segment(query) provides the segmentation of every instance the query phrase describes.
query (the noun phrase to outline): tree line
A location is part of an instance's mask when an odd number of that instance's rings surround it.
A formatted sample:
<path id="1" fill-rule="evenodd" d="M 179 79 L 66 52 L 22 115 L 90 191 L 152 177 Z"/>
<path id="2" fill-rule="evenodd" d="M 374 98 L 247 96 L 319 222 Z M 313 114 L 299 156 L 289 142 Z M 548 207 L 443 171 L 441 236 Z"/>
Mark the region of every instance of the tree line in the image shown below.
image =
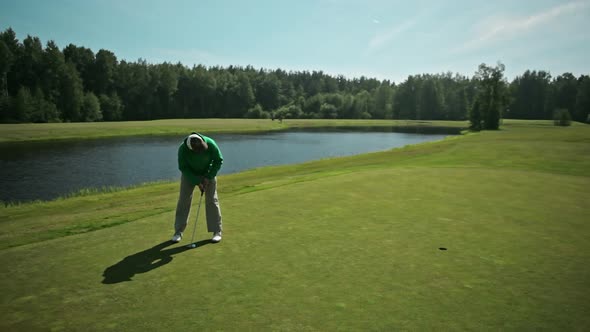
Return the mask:
<path id="1" fill-rule="evenodd" d="M 22 41 L 18 40 L 14 31 L 10 28 L 0 33 L 0 123 L 42 122 L 119 121 L 177 118 L 288 118 L 458 120 L 470 120 L 473 129 L 497 129 L 499 120 L 504 117 L 518 119 L 553 119 L 556 110 L 565 111 L 576 121 L 587 121 L 590 110 L 590 77 L 583 74 L 579 78 L 568 72 L 553 78 L 547 71 L 527 71 L 510 82 L 504 77 L 504 65 L 499 63 L 494 67 L 482 64 L 472 77 L 450 73 L 412 75 L 398 85 L 391 81 L 365 77 L 355 78 L 329 75 L 321 71 L 294 71 L 258 69 L 251 66 L 207 67 L 200 65 L 188 67 L 180 63 L 167 63 L 152 64 L 140 59 L 134 62 L 119 60 L 113 52 L 102 49 L 95 53 L 91 49 L 70 44 L 61 50 L 51 39 L 44 46 L 38 37 L 28 36 Z"/>

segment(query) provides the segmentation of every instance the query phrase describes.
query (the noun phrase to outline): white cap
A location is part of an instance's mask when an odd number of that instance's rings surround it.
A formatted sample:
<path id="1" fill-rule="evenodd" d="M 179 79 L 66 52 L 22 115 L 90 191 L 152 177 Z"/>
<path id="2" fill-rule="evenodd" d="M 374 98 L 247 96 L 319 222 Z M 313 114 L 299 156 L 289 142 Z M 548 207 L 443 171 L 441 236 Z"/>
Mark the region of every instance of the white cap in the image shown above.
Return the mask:
<path id="1" fill-rule="evenodd" d="M 187 141 L 187 145 L 192 151 L 192 145 L 191 147 L 190 141 L 194 138 L 195 138 L 201 141 L 202 143 L 202 139 L 199 135 L 195 134 L 192 134 L 188 136 Z"/>

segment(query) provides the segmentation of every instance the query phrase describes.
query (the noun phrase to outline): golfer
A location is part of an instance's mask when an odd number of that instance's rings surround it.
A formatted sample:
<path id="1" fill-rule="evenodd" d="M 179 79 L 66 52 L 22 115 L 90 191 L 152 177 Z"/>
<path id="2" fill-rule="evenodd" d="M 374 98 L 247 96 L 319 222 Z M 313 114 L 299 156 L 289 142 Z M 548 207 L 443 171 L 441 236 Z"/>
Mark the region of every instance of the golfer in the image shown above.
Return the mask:
<path id="1" fill-rule="evenodd" d="M 222 154 L 214 140 L 206 136 L 194 132 L 186 138 L 180 146 L 178 152 L 178 166 L 181 173 L 180 192 L 176 210 L 175 223 L 175 232 L 171 242 L 178 242 L 182 239 L 183 233 L 187 227 L 189 214 L 194 190 L 196 186 L 205 194 L 206 216 L 208 231 L 213 233 L 212 243 L 221 241 L 222 235 L 222 217 L 217 192 L 217 187 L 216 176 L 221 167 L 223 160 Z"/>

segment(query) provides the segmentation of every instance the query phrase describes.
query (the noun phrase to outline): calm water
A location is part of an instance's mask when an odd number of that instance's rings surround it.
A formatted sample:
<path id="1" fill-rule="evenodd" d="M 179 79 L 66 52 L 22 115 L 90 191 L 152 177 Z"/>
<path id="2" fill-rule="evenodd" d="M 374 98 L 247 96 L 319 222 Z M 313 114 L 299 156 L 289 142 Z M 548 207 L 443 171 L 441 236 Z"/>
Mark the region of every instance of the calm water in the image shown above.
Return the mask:
<path id="1" fill-rule="evenodd" d="M 48 200 L 87 188 L 98 188 L 110 186 L 127 186 L 151 181 L 179 179 L 180 174 L 177 168 L 177 150 L 184 137 L 167 137 L 139 137 L 93 140 L 82 142 L 35 143 L 0 146 L 0 200 L 7 202 L 12 201 Z M 233 173 L 252 168 L 271 165 L 289 164 L 332 157 L 358 154 L 389 149 L 415 143 L 442 139 L 449 134 L 424 134 L 408 133 L 332 130 L 330 131 L 294 131 L 259 134 L 235 134 L 211 135 L 217 142 L 224 156 L 224 163 L 219 174 Z"/>

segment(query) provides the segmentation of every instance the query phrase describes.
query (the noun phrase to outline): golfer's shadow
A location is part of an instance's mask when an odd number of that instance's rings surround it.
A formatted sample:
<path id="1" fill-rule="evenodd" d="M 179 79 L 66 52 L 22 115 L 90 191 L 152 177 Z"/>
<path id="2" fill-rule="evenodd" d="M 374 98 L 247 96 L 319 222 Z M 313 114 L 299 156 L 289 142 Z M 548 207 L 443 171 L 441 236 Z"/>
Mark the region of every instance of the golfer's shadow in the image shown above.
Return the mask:
<path id="1" fill-rule="evenodd" d="M 173 260 L 173 255 L 178 254 L 191 249 L 184 245 L 168 249 L 164 249 L 174 243 L 170 241 L 166 241 L 146 250 L 128 256 L 119 262 L 105 269 L 103 273 L 103 284 L 113 284 L 132 280 L 132 277 L 139 273 L 145 273 L 169 263 Z M 196 243 L 197 248 L 212 242 L 209 240 L 203 240 Z"/>

